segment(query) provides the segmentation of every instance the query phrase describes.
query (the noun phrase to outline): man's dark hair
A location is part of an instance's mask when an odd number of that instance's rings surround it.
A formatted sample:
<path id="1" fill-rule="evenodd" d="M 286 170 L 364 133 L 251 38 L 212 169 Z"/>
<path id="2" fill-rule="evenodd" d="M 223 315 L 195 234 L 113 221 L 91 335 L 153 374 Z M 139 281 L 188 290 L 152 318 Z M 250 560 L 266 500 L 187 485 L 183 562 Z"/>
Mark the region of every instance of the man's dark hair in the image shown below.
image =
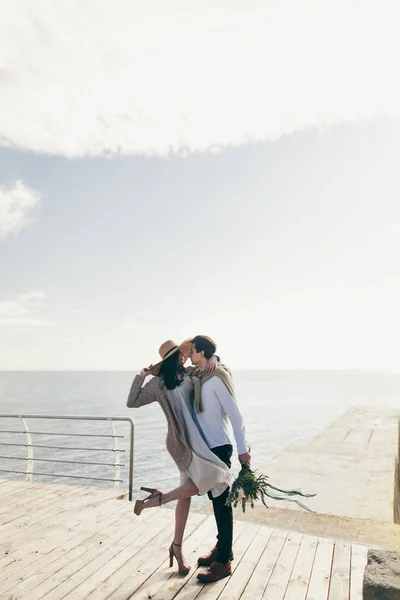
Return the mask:
<path id="1" fill-rule="evenodd" d="M 158 375 L 164 380 L 165 387 L 169 390 L 172 390 L 181 385 L 184 379 L 186 373 L 184 368 L 180 361 L 180 353 L 178 350 L 162 362 Z"/>
<path id="2" fill-rule="evenodd" d="M 215 354 L 217 347 L 214 341 L 210 338 L 206 336 L 198 335 L 192 339 L 192 342 L 195 346 L 197 352 L 204 351 L 204 355 L 206 359 L 208 359 Z"/>

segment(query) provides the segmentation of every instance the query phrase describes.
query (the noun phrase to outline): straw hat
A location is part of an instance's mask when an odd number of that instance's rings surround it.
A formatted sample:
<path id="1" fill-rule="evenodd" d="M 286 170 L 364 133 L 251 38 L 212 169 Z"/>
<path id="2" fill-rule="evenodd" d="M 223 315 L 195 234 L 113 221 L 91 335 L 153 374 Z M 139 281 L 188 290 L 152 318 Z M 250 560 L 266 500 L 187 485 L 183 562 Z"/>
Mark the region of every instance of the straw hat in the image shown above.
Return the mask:
<path id="1" fill-rule="evenodd" d="M 192 338 L 190 338 L 185 340 L 185 341 L 178 345 L 174 340 L 168 340 L 161 345 L 159 349 L 159 354 L 162 360 L 155 364 L 154 367 L 161 365 L 161 363 L 172 355 L 176 352 L 181 350 L 188 357 L 190 353 L 191 347 Z"/>

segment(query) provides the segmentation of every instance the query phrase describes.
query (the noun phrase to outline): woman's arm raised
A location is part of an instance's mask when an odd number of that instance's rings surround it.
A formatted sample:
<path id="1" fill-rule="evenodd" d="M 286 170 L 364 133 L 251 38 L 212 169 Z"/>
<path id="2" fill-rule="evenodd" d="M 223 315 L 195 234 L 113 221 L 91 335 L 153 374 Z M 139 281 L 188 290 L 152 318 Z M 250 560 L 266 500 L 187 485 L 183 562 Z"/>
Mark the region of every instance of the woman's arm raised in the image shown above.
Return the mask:
<path id="1" fill-rule="evenodd" d="M 160 385 L 156 377 L 150 381 L 143 387 L 142 386 L 147 375 L 151 374 L 150 368 L 148 369 L 143 369 L 134 379 L 127 400 L 127 406 L 137 408 L 151 403 L 157 401 L 157 391 Z"/>

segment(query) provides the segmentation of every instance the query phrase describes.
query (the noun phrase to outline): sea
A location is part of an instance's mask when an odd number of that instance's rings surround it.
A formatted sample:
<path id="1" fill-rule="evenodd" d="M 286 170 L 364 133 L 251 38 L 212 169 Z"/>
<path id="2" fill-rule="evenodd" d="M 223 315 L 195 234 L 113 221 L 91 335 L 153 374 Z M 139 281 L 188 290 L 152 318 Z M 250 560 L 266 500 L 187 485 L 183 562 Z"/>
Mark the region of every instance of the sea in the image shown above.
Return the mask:
<path id="1" fill-rule="evenodd" d="M 156 403 L 137 409 L 126 408 L 126 399 L 135 373 L 122 371 L 8 371 L 0 372 L 0 413 L 17 417 L 0 417 L 0 478 L 24 479 L 28 463 L 26 442 L 21 415 L 84 416 L 104 417 L 127 416 L 134 418 L 134 497 L 144 497 L 139 486 L 156 487 L 166 492 L 179 484 L 179 474 L 165 447 L 166 421 L 161 409 Z M 237 371 L 233 373 L 238 402 L 245 422 L 248 442 L 251 447 L 252 466 L 255 470 L 266 464 L 269 459 L 291 445 L 304 444 L 323 430 L 352 406 L 394 407 L 400 409 L 400 374 L 367 371 Z M 114 461 L 120 462 L 120 490 L 126 490 L 128 486 L 129 424 L 125 422 L 116 422 L 114 434 L 122 437 L 110 437 L 113 433 L 110 421 L 51 420 L 27 418 L 34 448 L 33 480 L 46 482 L 103 487 L 114 487 Z M 205 496 L 193 498 L 193 508 L 201 510 L 208 501 Z M 237 457 L 233 462 L 233 469 L 239 471 Z"/>

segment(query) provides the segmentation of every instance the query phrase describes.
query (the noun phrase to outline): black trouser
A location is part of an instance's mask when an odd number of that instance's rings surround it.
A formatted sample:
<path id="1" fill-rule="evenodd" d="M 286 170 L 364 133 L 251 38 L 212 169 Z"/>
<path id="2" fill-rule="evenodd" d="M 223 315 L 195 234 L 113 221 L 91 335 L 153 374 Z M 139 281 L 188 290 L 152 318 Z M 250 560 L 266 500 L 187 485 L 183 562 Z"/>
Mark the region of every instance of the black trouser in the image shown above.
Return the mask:
<path id="1" fill-rule="evenodd" d="M 209 491 L 208 496 L 212 503 L 218 531 L 217 538 L 217 545 L 219 553 L 218 562 L 226 564 L 229 560 L 232 549 L 233 527 L 233 511 L 231 506 L 226 506 L 226 502 L 230 489 L 229 487 L 219 496 L 213 499 Z M 219 446 L 211 449 L 212 452 L 230 468 L 233 449 L 232 445 L 228 445 Z"/>

